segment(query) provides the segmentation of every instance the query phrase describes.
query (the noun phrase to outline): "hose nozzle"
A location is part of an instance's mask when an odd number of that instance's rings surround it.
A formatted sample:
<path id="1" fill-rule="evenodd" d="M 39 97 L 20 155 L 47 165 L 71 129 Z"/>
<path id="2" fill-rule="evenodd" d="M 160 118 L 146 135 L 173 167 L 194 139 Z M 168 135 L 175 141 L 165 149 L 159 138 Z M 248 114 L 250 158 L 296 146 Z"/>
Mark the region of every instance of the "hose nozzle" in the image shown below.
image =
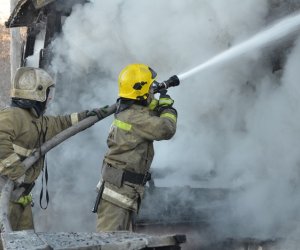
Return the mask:
<path id="1" fill-rule="evenodd" d="M 168 89 L 170 87 L 174 87 L 179 85 L 180 83 L 180 81 L 177 75 L 174 75 L 172 76 L 167 80 L 160 83 L 156 82 L 155 81 L 153 85 L 154 93 L 158 93 L 160 90 L 164 89 Z"/>

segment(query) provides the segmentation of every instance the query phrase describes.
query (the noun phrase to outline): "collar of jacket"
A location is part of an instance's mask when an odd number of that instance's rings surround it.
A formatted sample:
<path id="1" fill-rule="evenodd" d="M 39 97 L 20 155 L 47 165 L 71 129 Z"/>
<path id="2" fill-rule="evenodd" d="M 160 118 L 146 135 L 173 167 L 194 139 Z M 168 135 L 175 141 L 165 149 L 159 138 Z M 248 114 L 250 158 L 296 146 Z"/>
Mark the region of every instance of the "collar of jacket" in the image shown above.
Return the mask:
<path id="1" fill-rule="evenodd" d="M 116 103 L 117 105 L 117 109 L 115 113 L 116 114 L 117 114 L 127 109 L 134 104 L 135 101 L 130 99 L 120 98 L 118 98 Z"/>
<path id="2" fill-rule="evenodd" d="M 17 107 L 22 109 L 27 110 L 35 117 L 38 118 L 44 114 L 45 110 L 45 105 L 44 101 L 43 103 L 35 101 L 28 100 L 22 99 L 12 99 L 11 105 L 9 106 L 13 107 Z"/>
<path id="3" fill-rule="evenodd" d="M 148 106 L 148 104 L 147 100 L 135 100 L 123 98 L 118 98 L 117 101 L 117 109 L 116 114 L 117 114 L 127 109 L 133 105 L 133 104 L 144 107 Z"/>
<path id="4" fill-rule="evenodd" d="M 39 115 L 35 108 L 31 108 L 29 111 L 34 117 L 38 118 L 42 116 L 43 115 Z"/>

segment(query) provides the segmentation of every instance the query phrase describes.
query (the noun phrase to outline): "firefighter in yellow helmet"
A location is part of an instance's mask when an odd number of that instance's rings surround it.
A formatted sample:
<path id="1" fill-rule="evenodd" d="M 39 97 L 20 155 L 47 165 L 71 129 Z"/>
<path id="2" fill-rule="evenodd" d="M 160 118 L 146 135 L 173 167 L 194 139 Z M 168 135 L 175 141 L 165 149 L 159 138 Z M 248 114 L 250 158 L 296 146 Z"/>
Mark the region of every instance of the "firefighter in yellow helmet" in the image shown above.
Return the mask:
<path id="1" fill-rule="evenodd" d="M 119 97 L 117 101 L 117 110 L 107 139 L 108 151 L 105 156 L 103 162 L 101 179 L 98 186 L 101 199 L 97 211 L 98 216 L 97 223 L 97 231 L 132 230 L 132 220 L 134 213 L 138 212 L 144 191 L 144 186 L 151 176 L 149 172 L 150 166 L 154 156 L 153 141 L 166 140 L 172 138 L 176 131 L 177 112 L 173 106 L 173 100 L 166 94 L 160 96 L 159 100 L 154 99 L 151 87 L 155 80 L 156 74 L 149 66 L 142 64 L 130 64 L 122 70 L 119 76 Z M 167 81 L 173 81 L 175 86 L 179 84 L 179 80 L 177 76 L 173 76 Z"/>
<path id="2" fill-rule="evenodd" d="M 44 167 L 44 158 L 42 158 L 32 166 L 29 170 L 25 171 L 22 161 L 45 142 L 58 133 L 90 115 L 95 115 L 102 110 L 100 109 L 90 112 L 86 111 L 62 116 L 45 116 L 44 113 L 49 102 L 53 98 L 55 86 L 53 79 L 45 70 L 39 68 L 23 67 L 17 70 L 13 81 L 11 93 L 11 106 L 4 109 L 0 110 L 0 192 L 5 184 L 5 178 L 9 178 L 15 182 L 15 189 L 12 195 L 9 211 L 9 219 L 13 230 L 25 230 L 34 228 L 31 207 L 32 199 L 30 193 L 35 181 Z M 20 196 L 16 196 L 20 187 L 24 187 L 27 190 Z"/>

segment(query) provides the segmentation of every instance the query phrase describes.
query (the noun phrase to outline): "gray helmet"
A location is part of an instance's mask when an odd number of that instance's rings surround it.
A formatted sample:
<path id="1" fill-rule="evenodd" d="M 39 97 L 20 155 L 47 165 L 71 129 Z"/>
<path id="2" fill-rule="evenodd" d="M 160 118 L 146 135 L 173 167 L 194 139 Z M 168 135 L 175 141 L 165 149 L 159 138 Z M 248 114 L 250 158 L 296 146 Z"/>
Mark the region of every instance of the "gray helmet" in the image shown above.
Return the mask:
<path id="1" fill-rule="evenodd" d="M 11 92 L 11 97 L 14 98 L 24 99 L 42 102 L 46 101 L 47 97 L 47 89 L 50 87 L 55 85 L 54 81 L 50 75 L 44 70 L 40 68 L 26 67 L 22 67 L 17 69 L 13 82 Z"/>

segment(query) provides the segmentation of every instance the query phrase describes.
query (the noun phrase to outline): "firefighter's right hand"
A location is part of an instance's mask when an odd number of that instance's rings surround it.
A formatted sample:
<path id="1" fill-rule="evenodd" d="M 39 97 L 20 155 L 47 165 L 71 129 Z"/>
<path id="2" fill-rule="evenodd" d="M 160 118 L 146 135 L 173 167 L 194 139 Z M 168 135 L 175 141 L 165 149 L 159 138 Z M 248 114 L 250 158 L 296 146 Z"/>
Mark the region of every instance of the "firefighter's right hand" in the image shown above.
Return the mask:
<path id="1" fill-rule="evenodd" d="M 87 112 L 87 117 L 92 116 L 96 116 L 100 119 L 102 119 L 107 116 L 106 113 L 107 115 L 107 110 L 105 109 L 109 106 L 107 105 L 105 106 L 97 109 L 97 108 Z"/>
<path id="2" fill-rule="evenodd" d="M 166 90 L 162 90 L 160 93 L 160 95 L 158 103 L 158 107 L 163 107 L 167 108 L 168 107 L 172 107 L 172 106 L 174 102 L 174 100 L 168 95 Z"/>
<path id="3" fill-rule="evenodd" d="M 174 101 L 166 92 L 167 91 L 160 93 L 160 97 L 158 101 L 158 105 L 157 110 L 160 115 L 164 110 L 169 109 L 173 109 L 173 105 Z"/>

